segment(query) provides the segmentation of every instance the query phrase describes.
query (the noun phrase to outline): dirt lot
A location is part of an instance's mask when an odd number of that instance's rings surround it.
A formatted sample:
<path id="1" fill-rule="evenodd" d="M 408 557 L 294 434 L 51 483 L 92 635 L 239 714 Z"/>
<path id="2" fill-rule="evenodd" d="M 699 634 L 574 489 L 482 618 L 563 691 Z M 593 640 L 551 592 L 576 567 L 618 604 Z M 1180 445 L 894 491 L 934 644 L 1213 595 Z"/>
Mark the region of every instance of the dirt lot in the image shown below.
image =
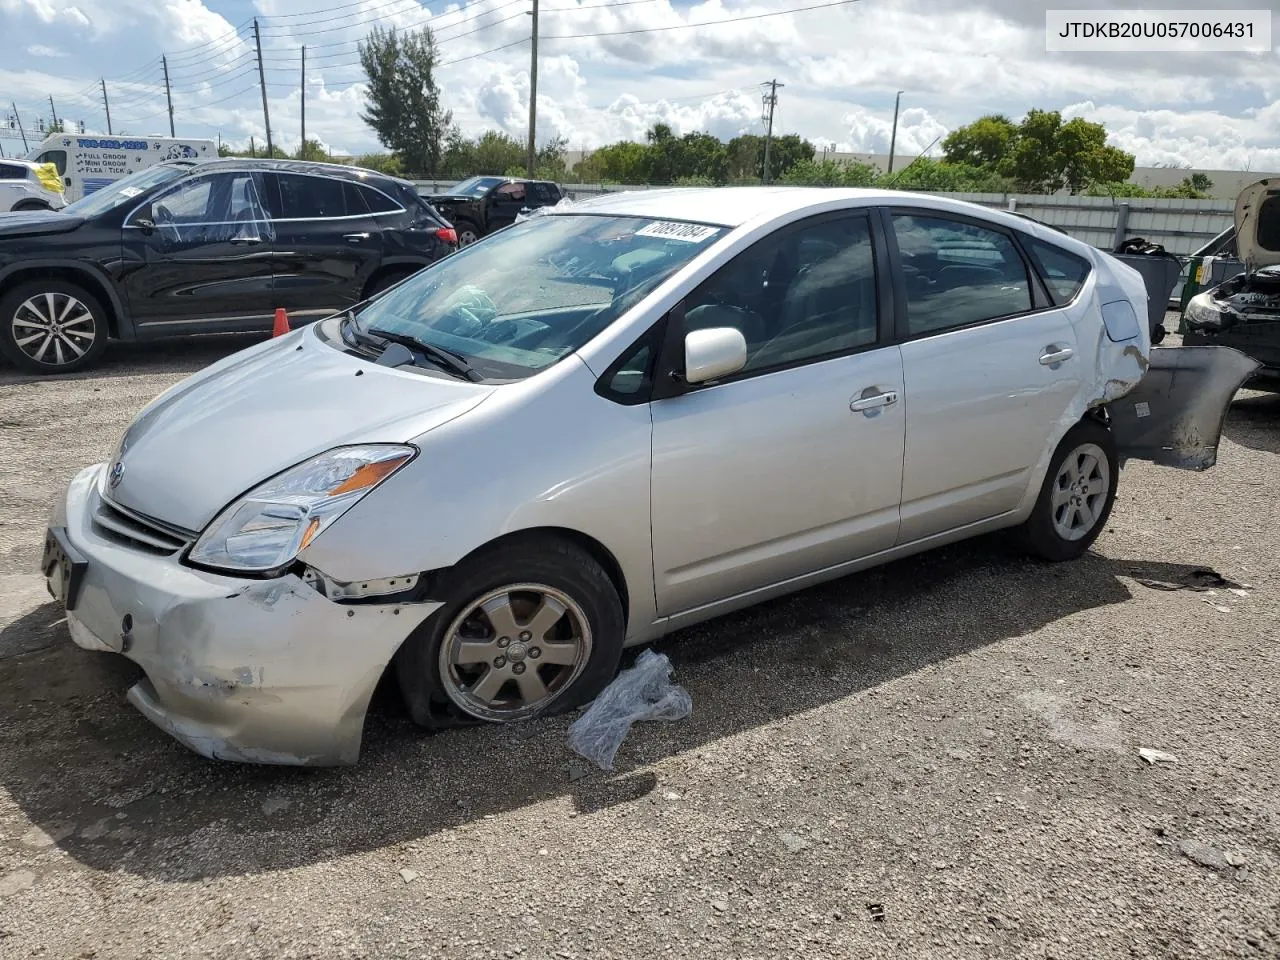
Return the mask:
<path id="1" fill-rule="evenodd" d="M 105 457 L 133 412 L 174 380 L 247 340 L 119 351 L 93 375 L 44 383 L 0 373 L 0 957 L 161 957 L 782 957 L 1278 957 L 1280 946 L 1280 397 L 1242 394 L 1232 410 L 1218 467 L 1204 474 L 1130 465 L 1109 528 L 1087 559 L 1064 567 L 1031 566 L 993 539 L 942 551 L 843 580 L 667 639 L 663 644 L 695 706 L 688 722 L 636 728 L 620 752 L 618 773 L 571 779 L 566 717 L 512 729 L 420 735 L 388 696 L 372 712 L 362 764 L 347 770 L 300 771 L 215 764 L 192 755 L 149 724 L 123 700 L 135 672 L 125 660 L 74 648 L 35 571 L 48 502 L 77 468 Z M 1153 589 L 1138 580 L 1184 583 L 1208 566 L 1233 582 L 1212 592 Z M 1138 748 L 1170 751 L 1178 763 L 1145 764 Z"/>

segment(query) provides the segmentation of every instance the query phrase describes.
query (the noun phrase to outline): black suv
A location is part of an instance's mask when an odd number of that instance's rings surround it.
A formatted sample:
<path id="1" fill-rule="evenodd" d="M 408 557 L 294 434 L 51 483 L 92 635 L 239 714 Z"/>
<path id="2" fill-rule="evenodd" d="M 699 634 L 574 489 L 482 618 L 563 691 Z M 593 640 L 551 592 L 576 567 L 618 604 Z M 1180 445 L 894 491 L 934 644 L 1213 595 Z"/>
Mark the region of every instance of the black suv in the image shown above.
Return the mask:
<path id="1" fill-rule="evenodd" d="M 350 166 L 279 160 L 225 159 L 202 162 L 176 161 L 154 165 L 99 190 L 57 212 L 12 213 L 0 216 L 0 352 L 21 369 L 44 373 L 70 372 L 90 366 L 101 354 L 109 337 L 129 341 L 197 333 L 270 330 L 275 309 L 284 307 L 295 326 L 359 303 L 458 248 L 456 232 L 407 181 Z"/>
<path id="2" fill-rule="evenodd" d="M 513 223 L 522 210 L 554 205 L 562 199 L 563 195 L 558 185 L 553 182 L 494 176 L 476 176 L 458 183 L 446 193 L 429 197 L 430 203 L 453 224 L 457 232 L 459 244 L 465 246 L 486 235 Z"/>

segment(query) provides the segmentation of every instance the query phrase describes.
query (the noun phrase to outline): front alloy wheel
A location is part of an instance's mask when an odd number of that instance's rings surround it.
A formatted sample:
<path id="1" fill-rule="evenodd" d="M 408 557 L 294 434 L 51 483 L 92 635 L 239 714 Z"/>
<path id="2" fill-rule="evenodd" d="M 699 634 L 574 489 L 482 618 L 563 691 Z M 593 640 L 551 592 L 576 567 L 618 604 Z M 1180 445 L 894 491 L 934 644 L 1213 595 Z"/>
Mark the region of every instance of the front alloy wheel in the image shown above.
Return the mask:
<path id="1" fill-rule="evenodd" d="M 522 583 L 496 589 L 470 603 L 453 621 L 440 648 L 439 672 L 446 695 L 464 712 L 480 719 L 499 721 L 521 720 L 543 711 L 561 692 L 571 686 L 591 657 L 592 633 L 585 613 L 569 595 L 546 584 Z"/>
<path id="2" fill-rule="evenodd" d="M 0 298 L 0 349 L 16 366 L 35 373 L 66 373 L 89 366 L 105 349 L 108 334 L 104 310 L 95 298 L 77 285 L 57 280 L 46 280 L 21 285 Z"/>

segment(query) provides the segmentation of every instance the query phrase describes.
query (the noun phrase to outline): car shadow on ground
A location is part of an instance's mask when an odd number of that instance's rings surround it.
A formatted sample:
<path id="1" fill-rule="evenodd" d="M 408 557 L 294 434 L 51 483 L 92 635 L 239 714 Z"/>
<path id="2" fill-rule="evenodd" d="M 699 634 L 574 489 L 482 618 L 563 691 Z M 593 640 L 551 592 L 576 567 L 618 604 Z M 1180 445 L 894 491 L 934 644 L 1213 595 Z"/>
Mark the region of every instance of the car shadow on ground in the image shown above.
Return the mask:
<path id="1" fill-rule="evenodd" d="M 1247 392 L 1240 396 L 1232 403 L 1224 428 L 1224 435 L 1236 443 L 1249 448 L 1270 453 L 1280 453 L 1280 393 Z"/>
<path id="2" fill-rule="evenodd" d="M 111 342 L 99 362 L 87 370 L 75 373 L 50 375 L 31 374 L 8 365 L 0 365 L 0 387 L 43 381 L 111 379 L 115 377 L 151 374 L 192 374 L 231 354 L 260 342 L 270 336 L 270 332 L 255 333 L 212 334 L 137 343 Z"/>
<path id="3" fill-rule="evenodd" d="M 633 802 L 655 789 L 659 778 L 648 765 L 857 694 L 971 651 L 1030 633 L 1069 615 L 1131 599 L 1125 576 L 1178 582 L 1194 569 L 1174 564 L 1115 561 L 1092 553 L 1070 565 L 1031 564 L 996 538 L 984 538 L 855 575 L 672 635 L 656 645 L 673 659 L 676 678 L 693 696 L 693 715 L 683 722 L 638 724 L 622 746 L 613 775 L 586 768 L 566 746 L 569 717 L 550 718 L 518 727 L 474 727 L 427 735 L 414 728 L 393 696 L 380 694 L 367 722 L 364 754 L 357 767 L 319 770 L 246 766 L 206 761 L 173 742 L 125 703 L 122 694 L 137 676 L 136 668 L 118 656 L 85 652 L 73 646 L 51 603 L 0 632 L 0 649 L 15 652 L 0 662 L 0 783 L 36 829 L 0 842 L 35 847 L 54 843 L 85 866 L 172 881 L 281 870 L 408 842 L 510 810 L 551 801 L 547 830 L 560 817 Z"/>

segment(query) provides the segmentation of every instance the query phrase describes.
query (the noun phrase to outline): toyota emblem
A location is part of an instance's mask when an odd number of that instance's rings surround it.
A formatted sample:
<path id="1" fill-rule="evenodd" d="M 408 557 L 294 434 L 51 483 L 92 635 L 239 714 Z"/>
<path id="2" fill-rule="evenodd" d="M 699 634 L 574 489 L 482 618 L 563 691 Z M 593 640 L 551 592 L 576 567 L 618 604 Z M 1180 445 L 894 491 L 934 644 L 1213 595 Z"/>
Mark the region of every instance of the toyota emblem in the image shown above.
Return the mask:
<path id="1" fill-rule="evenodd" d="M 111 467 L 108 477 L 109 487 L 114 490 L 121 482 L 124 472 L 124 468 L 122 462 L 118 461 Z"/>

